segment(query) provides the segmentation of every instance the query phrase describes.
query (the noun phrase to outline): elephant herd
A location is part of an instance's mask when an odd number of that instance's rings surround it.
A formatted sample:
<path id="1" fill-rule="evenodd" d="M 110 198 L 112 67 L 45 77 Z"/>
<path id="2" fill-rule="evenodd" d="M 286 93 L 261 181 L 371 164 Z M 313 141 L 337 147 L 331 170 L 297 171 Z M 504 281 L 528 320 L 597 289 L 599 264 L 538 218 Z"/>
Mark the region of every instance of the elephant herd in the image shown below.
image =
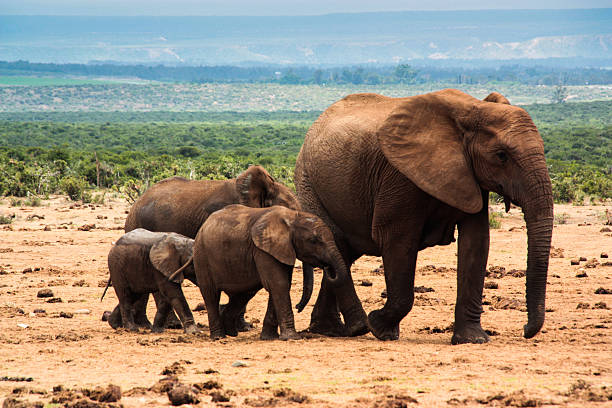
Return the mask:
<path id="1" fill-rule="evenodd" d="M 413 307 L 415 271 L 418 251 L 425 248 L 454 242 L 457 228 L 457 296 L 451 344 L 488 342 L 488 337 L 480 323 L 483 287 L 489 249 L 488 194 L 493 191 L 503 197 L 507 211 L 512 203 L 522 208 L 527 226 L 528 245 L 526 283 L 528 320 L 523 335 L 529 339 L 539 332 L 544 322 L 546 282 L 553 221 L 552 187 L 546 164 L 542 138 L 529 115 L 495 91 L 482 101 L 457 90 L 445 90 L 411 97 L 392 98 L 374 94 L 352 94 L 330 106 L 310 127 L 296 161 L 294 180 L 297 194 L 273 179 L 261 166 L 251 166 L 235 179 L 192 181 L 177 177 L 160 181 L 145 192 L 132 206 L 125 224 L 126 234 L 115 243 L 108 256 L 110 277 L 120 303 L 108 318 L 110 326 L 137 330 L 140 326 L 157 331 L 176 326 L 175 310 L 186 333 L 199 332 L 180 286 L 185 277 L 200 287 L 207 309 L 211 339 L 234 335 L 251 327 L 244 320 L 245 305 L 263 287 L 270 294 L 261 334 L 261 339 L 297 339 L 289 293 L 295 258 L 302 260 L 304 285 L 302 298 L 296 307 L 300 312 L 311 298 L 314 266 L 323 268 L 324 273 L 308 331 L 330 336 L 356 336 L 371 332 L 380 340 L 398 340 L 400 322 Z M 351 265 L 362 255 L 382 256 L 388 297 L 385 306 L 366 315 L 354 287 L 350 272 Z M 145 313 L 150 292 L 155 297 L 157 312 L 152 326 Z M 220 292 L 228 294 L 229 303 L 219 306 Z"/>

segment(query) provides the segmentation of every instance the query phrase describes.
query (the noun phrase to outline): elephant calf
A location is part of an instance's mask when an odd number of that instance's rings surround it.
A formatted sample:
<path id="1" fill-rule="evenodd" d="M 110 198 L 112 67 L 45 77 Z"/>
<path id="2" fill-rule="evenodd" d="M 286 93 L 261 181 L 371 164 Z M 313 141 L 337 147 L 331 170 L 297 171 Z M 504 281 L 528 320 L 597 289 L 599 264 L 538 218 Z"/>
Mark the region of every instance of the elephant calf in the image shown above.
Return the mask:
<path id="1" fill-rule="evenodd" d="M 139 326 L 151 329 L 155 332 L 162 332 L 168 314 L 174 307 L 187 334 L 200 332 L 196 325 L 181 288 L 184 277 L 197 284 L 192 261 L 194 240 L 176 233 L 153 232 L 140 228 L 124 234 L 116 243 L 107 255 L 111 281 L 120 302 L 108 319 L 111 326 L 116 329 L 122 325 L 131 331 L 137 331 Z M 154 292 L 159 292 L 161 299 L 152 328 L 149 321 L 135 313 L 134 303 Z M 173 279 L 167 279 L 171 274 Z"/>
<path id="2" fill-rule="evenodd" d="M 211 339 L 215 340 L 228 335 L 236 337 L 235 318 L 262 286 L 269 292 L 268 304 L 261 335 L 262 339 L 279 339 L 278 327 L 280 326 L 280 339 L 299 339 L 295 327 L 290 298 L 290 288 L 293 269 L 296 258 L 311 265 L 324 267 L 326 277 L 333 286 L 348 279 L 348 270 L 336 246 L 331 232 L 321 219 L 309 213 L 295 211 L 284 207 L 252 208 L 241 205 L 231 205 L 212 214 L 202 226 L 195 239 L 194 250 L 194 264 L 197 280 L 207 308 Z M 301 312 L 312 294 L 312 268 L 304 268 L 304 288 L 302 299 L 296 307 Z M 229 303 L 223 311 L 219 312 L 219 300 L 221 290 L 229 296 Z"/>

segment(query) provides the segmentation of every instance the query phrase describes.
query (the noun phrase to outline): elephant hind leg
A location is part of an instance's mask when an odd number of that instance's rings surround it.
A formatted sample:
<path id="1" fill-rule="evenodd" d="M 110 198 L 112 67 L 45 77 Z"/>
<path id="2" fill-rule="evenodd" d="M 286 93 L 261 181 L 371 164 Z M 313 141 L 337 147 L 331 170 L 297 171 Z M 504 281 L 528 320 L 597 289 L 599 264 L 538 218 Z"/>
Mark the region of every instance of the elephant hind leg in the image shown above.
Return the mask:
<path id="1" fill-rule="evenodd" d="M 220 310 L 225 334 L 233 337 L 237 336 L 241 328 L 241 324 L 247 304 L 255 294 L 257 292 L 248 292 L 229 295 L 229 302 Z"/>
<path id="2" fill-rule="evenodd" d="M 397 239 L 394 244 L 383 252 L 383 260 L 385 271 L 385 278 L 387 290 L 387 300 L 383 308 L 370 312 L 368 318 L 372 332 L 379 340 L 397 340 L 399 337 L 399 322 L 411 311 L 414 300 L 414 281 L 417 253 L 417 249 L 411 250 L 405 250 L 411 246 Z"/>
<path id="3" fill-rule="evenodd" d="M 268 301 L 267 309 L 264 320 L 262 330 L 260 337 L 261 340 L 274 340 L 279 338 L 278 327 L 278 322 L 275 311 L 271 296 Z"/>
<path id="4" fill-rule="evenodd" d="M 149 330 L 152 328 L 151 322 L 147 319 L 146 311 L 149 295 L 150 294 L 146 293 L 142 295 L 140 295 L 134 304 L 134 320 L 137 327 L 142 328 Z"/>

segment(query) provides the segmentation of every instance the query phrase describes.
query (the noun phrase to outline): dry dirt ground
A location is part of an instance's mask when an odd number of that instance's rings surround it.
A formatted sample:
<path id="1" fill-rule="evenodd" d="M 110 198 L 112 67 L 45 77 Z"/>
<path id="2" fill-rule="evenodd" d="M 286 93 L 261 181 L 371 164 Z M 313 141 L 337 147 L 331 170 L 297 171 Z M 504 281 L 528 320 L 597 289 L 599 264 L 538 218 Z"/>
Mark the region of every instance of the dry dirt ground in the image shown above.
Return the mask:
<path id="1" fill-rule="evenodd" d="M 174 389 L 200 401 L 198 406 L 343 406 L 348 407 L 531 406 L 612 407 L 612 294 L 596 293 L 612 290 L 612 265 L 601 253 L 612 253 L 612 226 L 605 226 L 605 209 L 612 210 L 612 205 L 579 206 L 559 205 L 553 239 L 554 250 L 550 262 L 546 321 L 543 331 L 530 341 L 522 338 L 522 327 L 527 318 L 524 307 L 526 235 L 520 209 L 512 209 L 501 221 L 501 228 L 491 231 L 490 275 L 486 280 L 482 324 L 492 335 L 489 344 L 450 346 L 456 287 L 456 244 L 421 251 L 415 285 L 433 289 L 416 295 L 415 307 L 402 322 L 400 341 L 380 342 L 370 334 L 356 338 L 325 338 L 313 336 L 296 341 L 259 341 L 259 333 L 268 295 L 262 290 L 249 305 L 246 318 L 255 324 L 254 331 L 213 343 L 207 335 L 188 336 L 175 329 L 162 334 L 117 332 L 100 320 L 103 311 L 112 309 L 117 301 L 112 288 L 101 303 L 100 298 L 107 275 L 106 256 L 113 242 L 120 237 L 128 205 L 116 197 L 101 205 L 77 205 L 63 197 L 53 197 L 38 207 L 13 207 L 7 198 L 0 206 L 0 215 L 16 215 L 11 225 L 0 226 L 0 398 L 6 397 L 5 406 L 19 406 L 16 401 L 40 402 L 49 406 L 169 406 L 168 390 L 178 381 L 188 387 Z M 352 268 L 358 294 L 368 312 L 384 305 L 381 293 L 386 288 L 378 257 L 362 257 Z M 297 330 L 306 329 L 318 287 L 312 300 L 296 320 Z M 192 308 L 203 300 L 196 287 L 189 283 L 183 288 Z M 301 273 L 296 271 L 292 296 L 295 302 L 301 292 Z M 207 334 L 206 311 L 193 312 Z M 40 289 L 51 289 L 53 297 L 37 298 Z M 588 259 L 573 267 L 569 260 L 581 257 Z M 116 388 L 107 388 L 110 383 L 121 387 L 121 400 Z M 149 305 L 150 319 L 155 310 Z"/>

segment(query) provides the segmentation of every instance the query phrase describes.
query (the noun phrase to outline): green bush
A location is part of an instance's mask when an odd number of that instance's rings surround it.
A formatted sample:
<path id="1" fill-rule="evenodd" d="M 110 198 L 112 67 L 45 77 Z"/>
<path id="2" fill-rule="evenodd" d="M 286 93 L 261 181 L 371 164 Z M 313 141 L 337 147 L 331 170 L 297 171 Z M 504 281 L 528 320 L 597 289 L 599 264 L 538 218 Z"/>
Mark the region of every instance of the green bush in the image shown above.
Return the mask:
<path id="1" fill-rule="evenodd" d="M 68 195 L 70 199 L 74 201 L 83 199 L 83 198 L 87 184 L 85 180 L 71 176 L 63 179 L 60 183 L 60 187 L 62 191 Z"/>
<path id="2" fill-rule="evenodd" d="M 501 227 L 501 219 L 504 217 L 502 212 L 498 211 L 494 212 L 493 211 L 489 211 L 489 227 L 492 229 L 500 229 Z"/>

